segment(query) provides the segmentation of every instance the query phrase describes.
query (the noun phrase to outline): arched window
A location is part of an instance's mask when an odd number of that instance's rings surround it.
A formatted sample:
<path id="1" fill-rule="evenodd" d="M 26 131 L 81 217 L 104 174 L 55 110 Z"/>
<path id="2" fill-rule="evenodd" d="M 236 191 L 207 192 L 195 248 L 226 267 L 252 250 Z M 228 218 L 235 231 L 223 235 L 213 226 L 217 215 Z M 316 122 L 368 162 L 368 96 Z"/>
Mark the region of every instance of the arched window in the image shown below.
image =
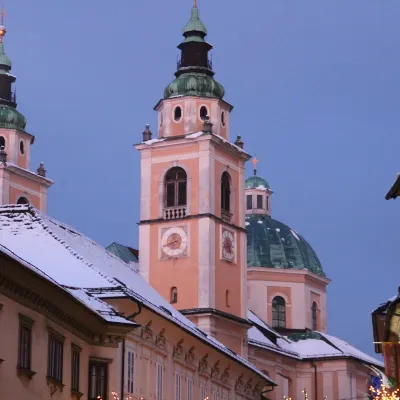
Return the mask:
<path id="1" fill-rule="evenodd" d="M 311 310 L 312 308 L 312 330 L 317 330 L 317 306 L 316 302 L 313 302 L 312 305 Z"/>
<path id="2" fill-rule="evenodd" d="M 28 205 L 29 203 L 28 199 L 25 197 L 21 197 L 17 200 L 17 204 L 23 204 Z"/>
<path id="3" fill-rule="evenodd" d="M 230 294 L 229 290 L 226 290 L 226 307 L 230 307 Z"/>
<path id="4" fill-rule="evenodd" d="M 0 136 L 0 148 L 3 147 L 5 148 L 5 140 L 4 136 Z"/>
<path id="5" fill-rule="evenodd" d="M 172 287 L 171 289 L 170 296 L 170 303 L 172 304 L 176 304 L 178 301 L 178 292 L 176 287 Z"/>
<path id="6" fill-rule="evenodd" d="M 231 178 L 230 180 L 230 175 L 226 171 L 222 174 L 221 185 L 221 209 L 225 211 L 230 212 L 230 184 Z"/>
<path id="7" fill-rule="evenodd" d="M 273 299 L 272 304 L 272 327 L 281 328 L 286 328 L 286 304 L 284 298 L 280 296 L 277 296 Z"/>
<path id="8" fill-rule="evenodd" d="M 181 167 L 175 167 L 169 170 L 165 178 L 165 207 L 187 206 L 187 177 L 186 173 Z"/>

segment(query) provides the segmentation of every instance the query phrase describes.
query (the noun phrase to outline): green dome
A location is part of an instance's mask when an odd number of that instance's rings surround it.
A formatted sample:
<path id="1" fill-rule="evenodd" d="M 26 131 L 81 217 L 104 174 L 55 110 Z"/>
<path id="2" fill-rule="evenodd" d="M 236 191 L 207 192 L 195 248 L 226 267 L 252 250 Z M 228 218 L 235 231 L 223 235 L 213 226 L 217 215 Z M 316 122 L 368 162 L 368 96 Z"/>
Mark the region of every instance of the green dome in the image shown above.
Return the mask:
<path id="1" fill-rule="evenodd" d="M 187 24 L 185 26 L 183 32 L 184 36 L 190 33 L 198 32 L 205 36 L 206 34 L 207 36 L 207 29 L 203 22 L 200 19 L 199 15 L 199 11 L 197 7 L 193 7 L 191 13 L 191 17 Z"/>
<path id="2" fill-rule="evenodd" d="M 247 244 L 248 267 L 259 267 L 304 270 L 306 269 L 316 274 L 325 276 L 320 262 L 316 254 L 307 241 L 288 226 L 267 216 L 253 215 L 246 216 Z"/>
<path id="3" fill-rule="evenodd" d="M 0 128 L 13 129 L 24 131 L 26 126 L 26 120 L 24 116 L 14 108 L 2 105 L 0 105 Z"/>
<path id="4" fill-rule="evenodd" d="M 270 187 L 267 181 L 261 177 L 257 176 L 252 176 L 248 178 L 247 178 L 245 182 L 245 188 L 248 189 L 263 188 L 261 189 L 267 188 L 265 189 L 270 189 Z"/>
<path id="5" fill-rule="evenodd" d="M 169 98 L 177 96 L 194 96 L 214 98 L 222 99 L 225 93 L 223 86 L 211 77 L 205 74 L 197 73 L 189 73 L 187 74 L 182 74 L 169 84 L 164 91 L 164 98 Z"/>

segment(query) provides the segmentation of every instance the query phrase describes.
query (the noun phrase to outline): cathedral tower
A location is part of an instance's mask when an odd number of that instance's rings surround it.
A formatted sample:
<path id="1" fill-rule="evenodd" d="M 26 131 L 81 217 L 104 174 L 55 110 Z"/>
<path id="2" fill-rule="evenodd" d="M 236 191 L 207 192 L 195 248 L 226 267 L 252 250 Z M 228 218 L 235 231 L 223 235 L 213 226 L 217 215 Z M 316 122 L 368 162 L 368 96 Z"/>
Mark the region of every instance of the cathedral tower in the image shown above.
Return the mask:
<path id="1" fill-rule="evenodd" d="M 223 99 L 224 89 L 214 78 L 214 74 L 208 54 L 212 47 L 206 40 L 207 30 L 199 16 L 199 11 L 195 2 L 191 12 L 191 17 L 183 32 L 184 39 L 178 48 L 182 51 L 174 81 L 168 85 L 164 92 L 164 98 L 154 107 L 158 114 L 158 136 L 154 139 L 148 125 L 143 133 L 143 142 L 135 147 L 141 152 L 141 203 L 139 245 L 140 256 L 139 269 L 142 276 L 162 295 L 206 332 L 215 337 L 239 354 L 246 355 L 245 345 L 248 327 L 246 281 L 246 234 L 244 222 L 244 197 L 245 163 L 250 157 L 243 149 L 243 143 L 239 138 L 232 144 L 229 139 L 229 116 L 233 107 Z"/>
<path id="2" fill-rule="evenodd" d="M 3 37 L 7 34 L 5 27 L 1 25 L 0 28 L 0 205 L 5 204 L 31 204 L 42 212 L 46 212 L 47 194 L 48 188 L 52 185 L 52 181 L 45 177 L 47 171 L 41 163 L 36 173 L 29 170 L 31 146 L 34 142 L 34 136 L 29 133 L 25 130 L 26 124 L 26 119 L 21 113 L 17 111 L 16 94 L 13 89 L 13 85 L 17 78 L 11 74 L 11 62 L 4 51 Z"/>

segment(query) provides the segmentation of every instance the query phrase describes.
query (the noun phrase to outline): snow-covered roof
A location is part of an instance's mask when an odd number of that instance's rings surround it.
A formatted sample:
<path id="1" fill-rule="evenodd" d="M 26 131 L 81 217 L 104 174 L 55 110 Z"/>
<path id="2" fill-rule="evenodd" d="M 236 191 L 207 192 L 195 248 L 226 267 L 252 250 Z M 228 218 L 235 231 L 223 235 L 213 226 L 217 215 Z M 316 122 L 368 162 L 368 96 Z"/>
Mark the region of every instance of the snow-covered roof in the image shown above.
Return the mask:
<path id="1" fill-rule="evenodd" d="M 240 363 L 272 383 L 274 382 L 246 360 L 201 330 L 169 304 L 165 299 L 142 278 L 133 266 L 124 262 L 101 246 L 73 228 L 41 214 L 36 209 L 26 205 L 11 205 L 0 207 L 0 250 L 21 261 L 27 266 L 67 290 L 81 301 L 104 317 L 109 318 L 117 316 L 108 313 L 114 311 L 101 299 L 106 297 L 121 296 L 131 297 L 139 301 L 152 310 Z"/>
<path id="2" fill-rule="evenodd" d="M 326 358 L 343 357 L 351 357 L 366 363 L 378 366 L 383 368 L 383 363 L 371 357 L 352 346 L 346 342 L 336 337 L 319 332 L 311 332 L 310 337 L 305 339 L 293 340 L 288 337 L 282 336 L 272 329 L 262 320 L 256 315 L 249 310 L 248 318 L 255 325 L 248 331 L 249 343 L 252 345 L 300 360 L 314 359 L 318 358 L 322 359 Z M 263 333 L 260 327 L 267 330 L 271 333 L 275 334 L 276 338 L 276 344 Z"/>

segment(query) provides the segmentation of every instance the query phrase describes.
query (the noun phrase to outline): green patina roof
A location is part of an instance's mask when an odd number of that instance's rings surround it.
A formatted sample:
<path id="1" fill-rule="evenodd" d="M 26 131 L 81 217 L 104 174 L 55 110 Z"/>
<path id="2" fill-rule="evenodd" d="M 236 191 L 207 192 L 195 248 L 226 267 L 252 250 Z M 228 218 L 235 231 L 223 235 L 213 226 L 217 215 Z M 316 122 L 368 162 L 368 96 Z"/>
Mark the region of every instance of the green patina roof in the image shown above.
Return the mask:
<path id="1" fill-rule="evenodd" d="M 121 245 L 115 242 L 105 248 L 108 250 L 108 251 L 115 255 L 119 258 L 126 263 L 138 263 L 138 259 L 136 255 L 133 253 L 132 249 L 126 246 Z"/>
<path id="2" fill-rule="evenodd" d="M 261 188 L 265 188 L 270 189 L 270 187 L 267 181 L 261 177 L 257 176 L 252 176 L 248 178 L 247 178 L 245 182 L 245 188 L 248 189 L 252 189 L 260 187 Z"/>
<path id="3" fill-rule="evenodd" d="M 0 105 L 0 128 L 13 129 L 24 131 L 26 126 L 26 120 L 24 116 L 14 108 L 8 106 Z"/>
<path id="4" fill-rule="evenodd" d="M 288 226 L 267 216 L 253 215 L 246 216 L 247 244 L 248 267 L 260 267 L 303 270 L 305 269 L 325 277 L 320 261 L 312 248 L 303 237 L 298 234 Z"/>
<path id="5" fill-rule="evenodd" d="M 191 96 L 208 97 L 222 99 L 225 93 L 223 86 L 211 77 L 205 74 L 199 73 L 182 74 L 169 84 L 164 91 L 164 98 L 170 98 L 176 96 Z"/>
<path id="6" fill-rule="evenodd" d="M 2 42 L 0 42 L 0 66 L 4 66 L 8 67 L 7 70 L 11 69 L 11 61 L 4 51 L 4 43 Z"/>
<path id="7" fill-rule="evenodd" d="M 183 30 L 183 34 L 186 35 L 193 32 L 198 32 L 205 36 L 206 34 L 207 36 L 207 29 L 203 22 L 200 19 L 199 14 L 199 10 L 197 7 L 193 7 L 191 13 L 191 17 L 187 24 L 185 26 Z"/>

